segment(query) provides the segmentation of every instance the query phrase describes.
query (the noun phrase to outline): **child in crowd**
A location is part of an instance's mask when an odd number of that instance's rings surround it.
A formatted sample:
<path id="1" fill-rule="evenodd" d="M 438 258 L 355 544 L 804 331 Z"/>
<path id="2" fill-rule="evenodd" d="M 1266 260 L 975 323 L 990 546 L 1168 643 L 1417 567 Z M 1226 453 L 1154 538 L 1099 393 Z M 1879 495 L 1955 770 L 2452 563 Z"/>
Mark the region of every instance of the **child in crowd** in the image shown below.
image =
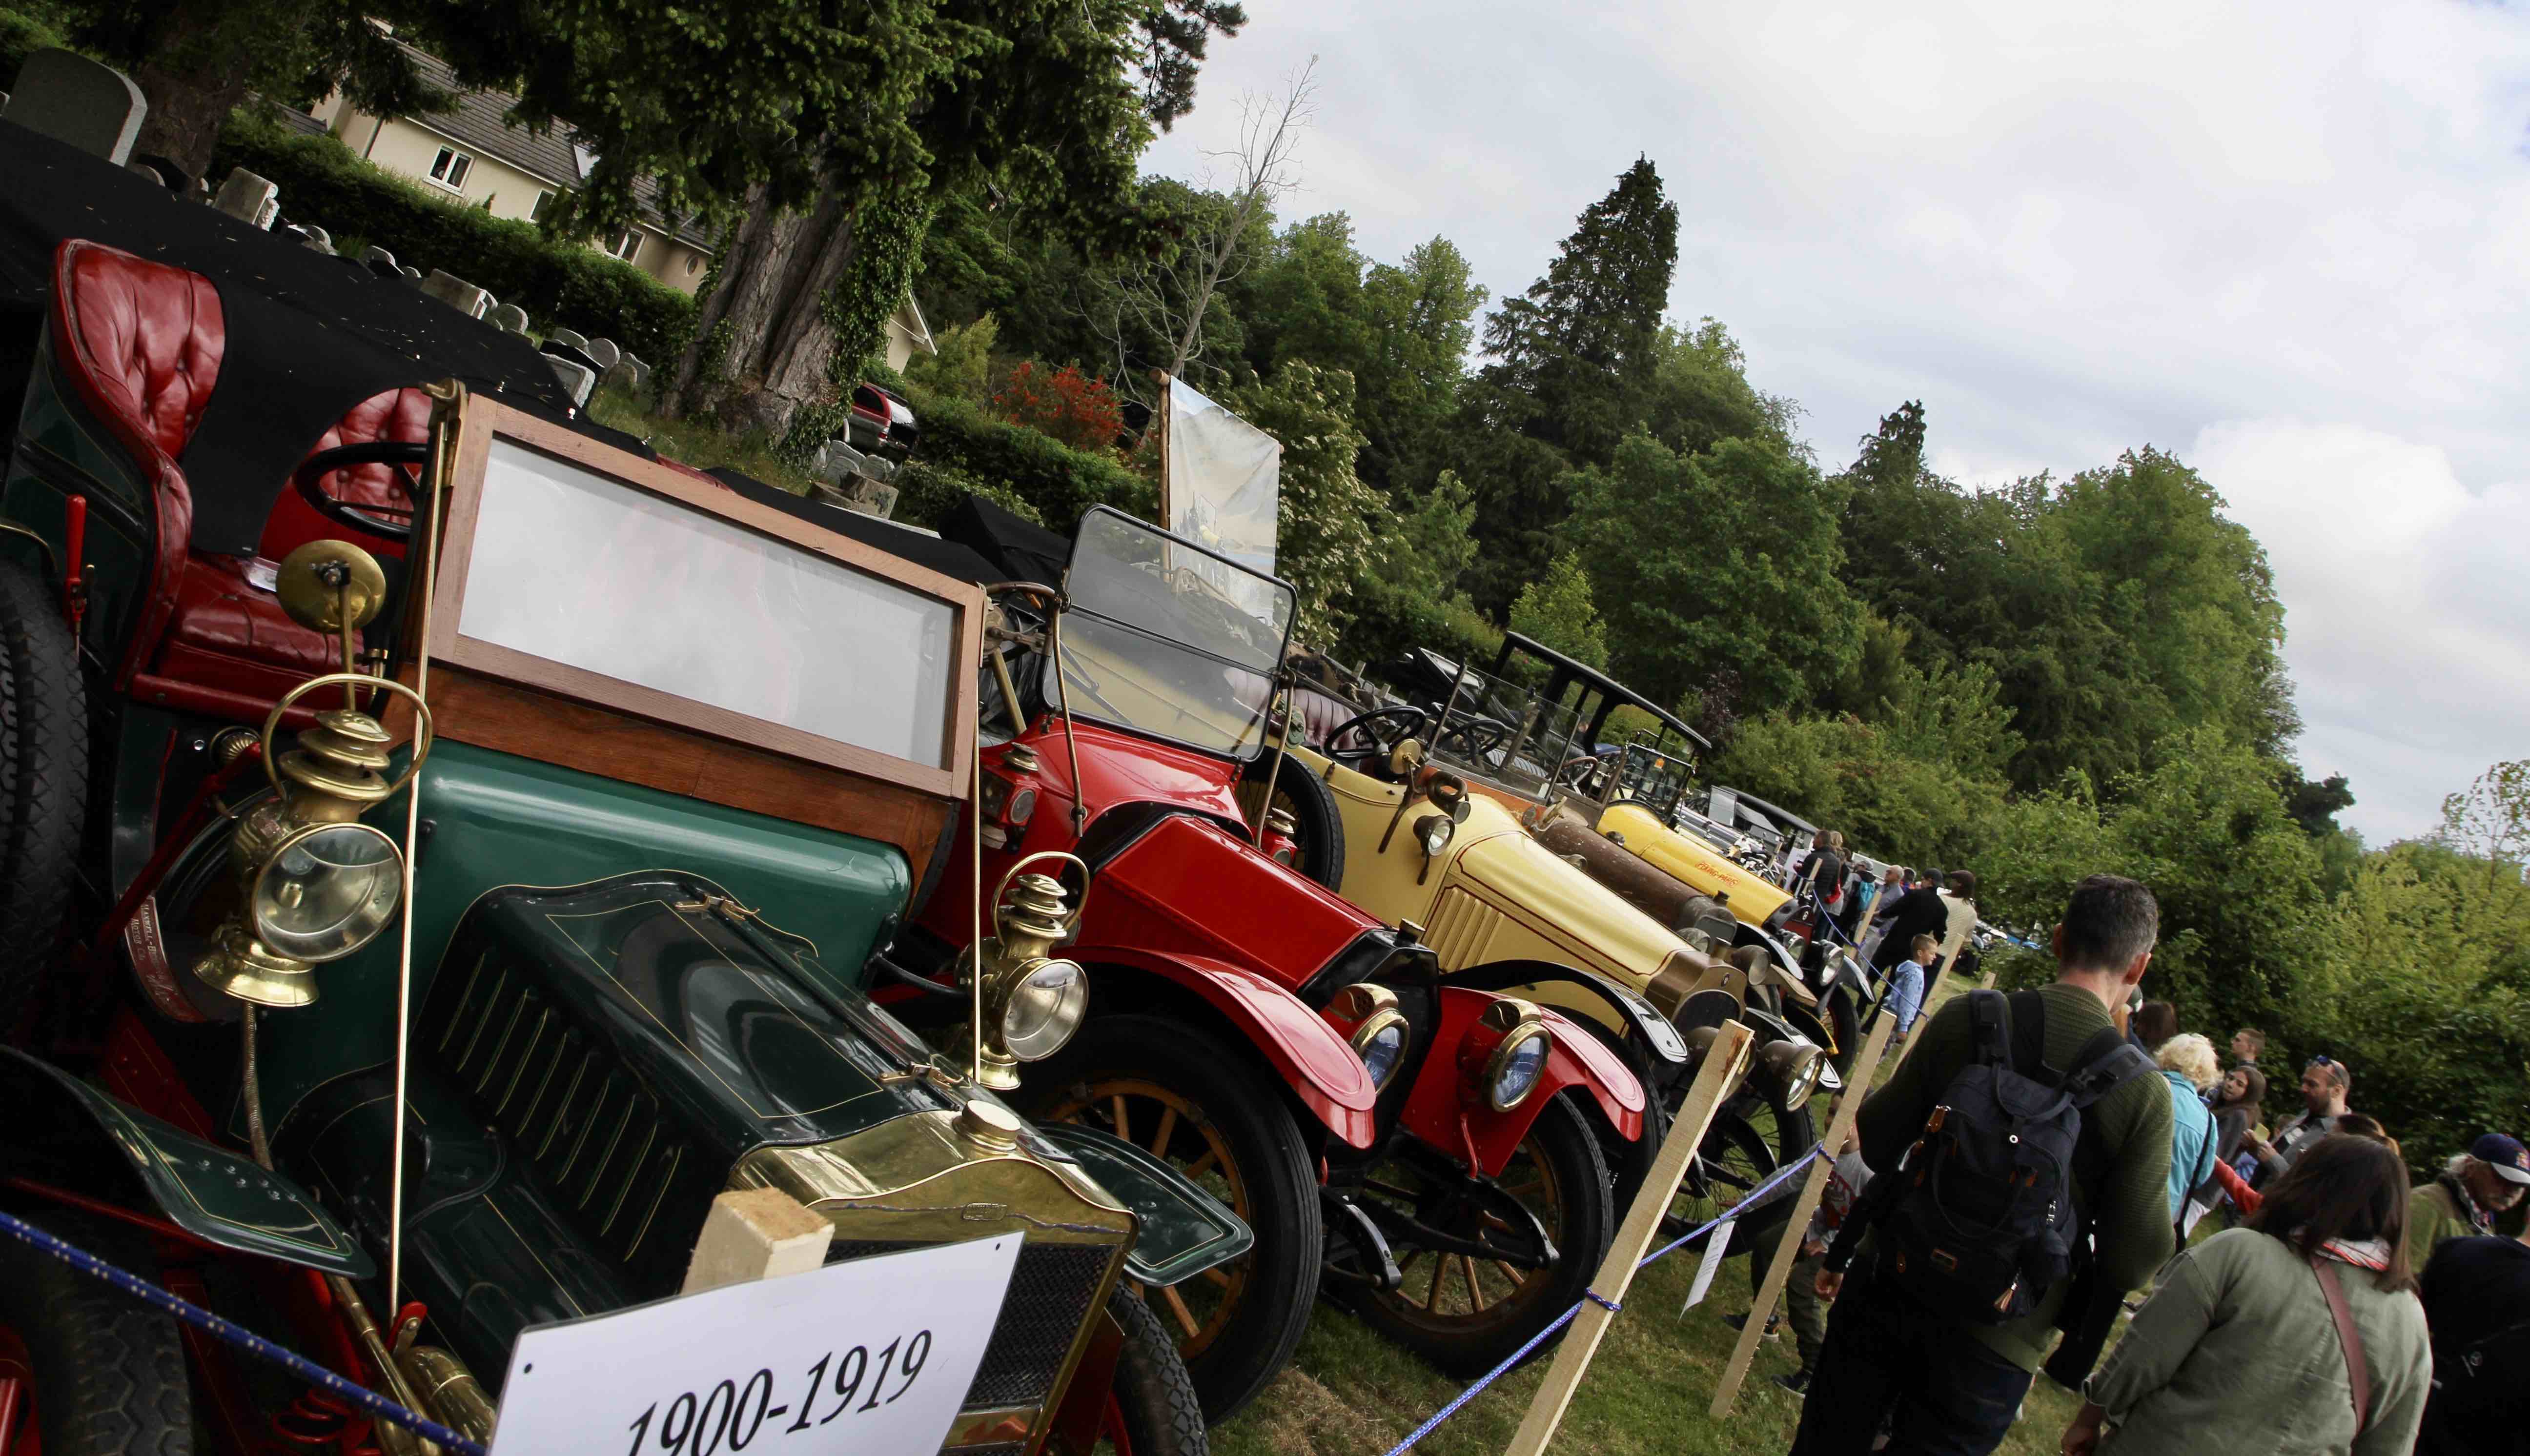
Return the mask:
<path id="1" fill-rule="evenodd" d="M 1902 1038 L 1907 1034 L 1922 1008 L 1929 967 L 1938 959 L 1939 941 L 1930 934 L 1918 934 L 1912 938 L 1909 956 L 1891 970 L 1886 1005 L 1896 1020 L 1896 1036 Z"/>

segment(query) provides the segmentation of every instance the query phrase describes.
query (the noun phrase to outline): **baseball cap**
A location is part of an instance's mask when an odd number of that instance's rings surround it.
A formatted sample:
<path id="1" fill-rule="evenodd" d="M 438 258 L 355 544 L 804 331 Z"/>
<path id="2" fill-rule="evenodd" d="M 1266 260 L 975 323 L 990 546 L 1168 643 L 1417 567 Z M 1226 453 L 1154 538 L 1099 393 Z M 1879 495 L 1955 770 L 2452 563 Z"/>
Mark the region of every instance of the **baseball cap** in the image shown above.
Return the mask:
<path id="1" fill-rule="evenodd" d="M 2487 1164 L 2502 1177 L 2517 1184 L 2530 1185 L 2530 1152 L 2521 1141 L 2502 1133 L 2488 1133 L 2480 1137 L 2471 1146 L 2469 1156 Z"/>

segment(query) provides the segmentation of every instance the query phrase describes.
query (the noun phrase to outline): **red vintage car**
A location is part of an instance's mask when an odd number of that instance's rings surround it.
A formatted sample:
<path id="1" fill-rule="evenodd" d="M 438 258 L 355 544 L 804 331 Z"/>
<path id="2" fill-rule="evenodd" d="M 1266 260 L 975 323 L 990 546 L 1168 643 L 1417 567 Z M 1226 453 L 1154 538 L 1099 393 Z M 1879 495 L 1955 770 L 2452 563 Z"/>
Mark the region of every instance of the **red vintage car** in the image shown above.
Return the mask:
<path id="1" fill-rule="evenodd" d="M 990 886 L 1044 856 L 1072 857 L 1097 877 L 1063 953 L 1090 968 L 1085 1026 L 1057 1055 L 1019 1069 L 1018 1104 L 1042 1119 L 1085 1120 L 1142 1146 L 1208 1185 L 1257 1230 L 1254 1252 L 1214 1276 L 1161 1296 L 1214 1420 L 1252 1397 L 1289 1357 L 1321 1287 L 1383 1331 L 1452 1372 L 1482 1371 L 1506 1357 L 1581 1296 L 1616 1221 L 1602 1143 L 1643 1136 L 1643 1085 L 1616 1054 L 1555 1011 L 1506 996 L 1443 984 L 1414 925 L 1385 925 L 1291 868 L 1289 838 L 1244 824 L 1235 790 L 1247 765 L 1269 749 L 1266 721 L 1294 608 L 1290 585 L 1103 507 L 1080 521 L 1062 588 L 1007 587 L 988 652 L 985 738 L 978 805 L 930 908 L 894 951 L 909 976 L 945 985 L 951 960 L 977 936 L 954 882 L 978 867 Z M 903 1015 L 955 1016 L 964 1000 L 908 991 Z"/>

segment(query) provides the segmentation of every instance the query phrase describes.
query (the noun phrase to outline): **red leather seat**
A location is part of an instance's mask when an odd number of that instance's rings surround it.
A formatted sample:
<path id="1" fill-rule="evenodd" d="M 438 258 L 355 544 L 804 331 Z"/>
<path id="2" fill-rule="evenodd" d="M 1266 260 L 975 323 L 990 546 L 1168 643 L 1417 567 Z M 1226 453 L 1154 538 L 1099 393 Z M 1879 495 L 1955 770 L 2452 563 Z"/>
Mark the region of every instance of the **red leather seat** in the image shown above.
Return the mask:
<path id="1" fill-rule="evenodd" d="M 176 603 L 192 528 L 191 491 L 176 458 L 190 441 L 216 384 L 225 346 L 225 318 L 215 288 L 202 276 L 83 240 L 69 240 L 56 248 L 50 324 L 58 360 L 89 409 L 132 457 L 145 478 L 154 511 L 154 543 L 118 681 L 128 685 L 150 656 Z"/>
<path id="2" fill-rule="evenodd" d="M 199 275 L 84 241 L 69 241 L 57 249 L 52 329 L 62 363 L 88 406 L 152 478 L 157 537 L 151 583 L 139 607 L 120 678 L 135 695 L 155 703 L 257 721 L 281 695 L 308 676 L 340 668 L 338 644 L 288 620 L 270 589 L 270 565 L 306 540 L 357 534 L 315 513 L 285 481 L 276 484 L 276 501 L 253 562 L 191 552 L 192 496 L 177 458 L 191 440 L 216 383 L 225 341 L 224 317 L 215 288 Z M 425 440 L 431 401 L 421 389 L 385 390 L 348 410 L 313 450 L 383 439 Z M 341 471 L 327 482 L 333 494 L 357 504 L 406 506 L 383 464 Z M 401 556 L 402 544 L 366 537 L 359 542 L 381 556 Z"/>

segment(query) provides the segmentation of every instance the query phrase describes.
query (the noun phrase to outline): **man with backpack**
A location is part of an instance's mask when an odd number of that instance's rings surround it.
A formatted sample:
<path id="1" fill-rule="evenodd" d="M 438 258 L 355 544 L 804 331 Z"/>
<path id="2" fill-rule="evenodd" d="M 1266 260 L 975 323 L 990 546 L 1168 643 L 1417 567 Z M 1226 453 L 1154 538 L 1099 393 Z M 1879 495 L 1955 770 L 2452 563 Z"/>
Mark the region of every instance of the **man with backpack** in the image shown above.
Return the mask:
<path id="1" fill-rule="evenodd" d="M 2077 1267 L 2111 1297 L 2141 1287 L 2173 1248 L 2167 1190 L 2172 1138 L 2172 1102 L 2148 1058 L 2127 1044 L 2111 1014 L 2147 971 L 2158 935 L 2158 906 L 2147 889 L 2128 879 L 2094 875 L 2076 887 L 2055 935 L 2059 980 L 2032 993 L 1971 992 L 1949 1002 L 1920 1029 L 1917 1045 L 1858 1114 L 1863 1156 L 1877 1176 L 1818 1274 L 1818 1293 L 1837 1299 L 1793 1448 L 1794 1456 L 1861 1456 L 1888 1424 L 1892 1452 L 1982 1456 L 2003 1440 L 2047 1351 Z"/>

